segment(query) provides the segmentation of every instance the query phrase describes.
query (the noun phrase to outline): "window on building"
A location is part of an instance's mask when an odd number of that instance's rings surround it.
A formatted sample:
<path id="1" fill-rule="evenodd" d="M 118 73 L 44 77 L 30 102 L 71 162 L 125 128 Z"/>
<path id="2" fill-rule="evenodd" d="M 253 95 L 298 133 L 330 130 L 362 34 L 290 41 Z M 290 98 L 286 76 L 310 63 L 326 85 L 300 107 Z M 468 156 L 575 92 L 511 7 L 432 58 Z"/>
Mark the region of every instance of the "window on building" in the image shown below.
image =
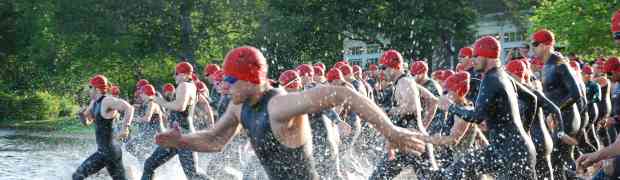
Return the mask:
<path id="1" fill-rule="evenodd" d="M 381 50 L 379 46 L 377 45 L 371 45 L 369 46 L 368 47 L 368 53 L 370 54 L 377 53 L 381 53 Z"/>
<path id="2" fill-rule="evenodd" d="M 378 58 L 372 58 L 368 59 L 368 62 L 366 63 L 371 64 L 377 64 L 378 62 Z"/>
<path id="3" fill-rule="evenodd" d="M 351 65 L 362 65 L 362 60 L 360 59 L 351 59 L 350 62 Z"/>
<path id="4" fill-rule="evenodd" d="M 351 54 L 354 55 L 359 55 L 364 53 L 363 50 L 363 48 L 361 47 L 352 47 L 351 50 Z"/>

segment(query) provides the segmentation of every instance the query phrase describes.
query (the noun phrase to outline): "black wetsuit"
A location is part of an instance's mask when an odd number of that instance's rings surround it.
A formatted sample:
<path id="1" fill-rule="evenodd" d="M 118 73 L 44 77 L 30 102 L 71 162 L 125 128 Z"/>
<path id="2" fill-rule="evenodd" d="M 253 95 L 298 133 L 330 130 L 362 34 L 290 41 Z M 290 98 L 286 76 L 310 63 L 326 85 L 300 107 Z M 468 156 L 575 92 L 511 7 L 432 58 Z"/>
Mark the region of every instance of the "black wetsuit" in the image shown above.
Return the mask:
<path id="1" fill-rule="evenodd" d="M 610 83 L 605 86 L 601 86 L 601 101 L 596 105 L 598 105 L 599 115 L 598 120 L 594 123 L 598 125 L 600 121 L 605 121 L 608 116 L 609 118 L 611 111 L 611 97 L 610 95 L 611 87 Z M 612 128 L 607 128 L 602 126 L 597 128 L 597 133 L 603 146 L 607 146 L 612 143 L 615 139 L 615 137 L 612 138 L 609 131 Z"/>
<path id="2" fill-rule="evenodd" d="M 99 171 L 105 167 L 114 180 L 122 180 L 127 179 L 122 159 L 122 151 L 119 142 L 115 140 L 113 133 L 113 119 L 106 119 L 101 116 L 102 109 L 101 108 L 102 100 L 107 96 L 102 96 L 93 104 L 93 108 L 89 111 L 94 115 L 95 119 L 97 151 L 84 161 L 72 175 L 72 180 L 81 180 Z"/>
<path id="3" fill-rule="evenodd" d="M 599 84 L 592 80 L 585 83 L 586 89 L 586 96 L 588 100 L 587 107 L 588 115 L 589 119 L 587 124 L 585 125 L 584 130 L 586 135 L 587 141 L 593 146 L 592 149 L 586 150 L 588 149 L 581 149 L 585 153 L 590 153 L 595 151 L 602 146 L 600 145 L 600 141 L 596 132 L 596 123 L 598 123 L 599 115 L 598 104 L 601 103 L 601 89 Z"/>
<path id="4" fill-rule="evenodd" d="M 148 159 L 144 162 L 144 170 L 141 180 L 148 180 L 153 179 L 154 174 L 156 169 L 165 163 L 178 154 L 180 162 L 187 179 L 193 180 L 194 179 L 208 179 L 205 175 L 197 173 L 196 162 L 196 154 L 190 150 L 186 149 L 174 148 L 168 148 L 159 146 Z M 172 127 L 172 124 L 176 122 L 179 126 L 183 134 L 184 133 L 189 133 L 194 129 L 193 124 L 193 118 L 192 120 L 195 104 L 195 102 L 189 101 L 185 111 L 180 112 L 171 110 L 168 119 L 169 123 L 169 127 Z"/>
<path id="5" fill-rule="evenodd" d="M 546 114 L 552 114 L 559 118 L 561 117 L 561 112 L 559 108 L 540 91 L 535 89 L 519 85 L 518 88 L 525 88 L 532 92 L 536 97 L 531 97 L 527 94 L 519 94 L 519 108 L 526 132 L 529 132 L 535 147 L 536 153 L 536 170 L 538 179 L 542 180 L 547 179 L 553 179 L 553 167 L 551 163 L 551 153 L 553 149 L 553 139 L 545 121 Z M 560 123 L 559 128 L 562 132 L 564 128 L 561 118 L 559 122 Z"/>
<path id="6" fill-rule="evenodd" d="M 360 135 L 362 131 L 362 124 L 361 120 L 357 114 L 358 113 L 350 112 L 344 112 L 346 113 L 341 116 L 345 117 L 345 119 L 346 123 L 350 125 L 352 129 L 352 131 L 351 135 L 345 137 L 341 137 L 342 141 L 342 143 L 340 147 L 340 152 L 343 153 L 348 150 L 356 144 Z M 365 93 L 365 87 L 361 81 L 355 80 L 351 83 L 357 92 L 365 96 L 368 94 L 363 94 L 364 91 Z M 367 128 L 367 122 L 364 122 L 364 123 Z"/>
<path id="7" fill-rule="evenodd" d="M 562 116 L 566 130 L 566 134 L 572 137 L 576 137 L 581 125 L 581 116 L 580 116 L 578 104 L 585 105 L 585 95 L 581 93 L 584 92 L 578 84 L 578 80 L 570 69 L 568 63 L 564 61 L 560 54 L 552 54 L 544 65 L 542 81 L 543 87 L 543 91 L 547 97 L 562 109 Z M 552 161 L 555 167 L 554 170 L 554 178 L 562 180 L 567 178 L 565 171 L 568 170 L 575 170 L 573 151 L 575 146 L 557 142 L 552 155 Z"/>
<path id="8" fill-rule="evenodd" d="M 428 152 L 421 156 L 413 155 L 415 154 L 396 152 L 395 155 L 395 159 L 390 160 L 387 153 L 384 155 L 383 159 L 379 162 L 374 171 L 369 179 L 372 180 L 383 180 L 392 179 L 399 175 L 404 167 L 411 167 L 416 170 L 418 178 L 425 178 L 429 175 L 428 171 L 431 167 L 431 163 L 427 160 L 431 157 L 435 158 L 433 152 Z M 406 115 L 402 115 L 394 117 L 390 117 L 395 126 L 404 128 L 423 129 L 422 123 L 416 113 Z M 397 84 L 404 78 L 411 78 L 407 75 L 403 75 L 396 79 L 394 86 L 389 87 L 391 90 L 384 90 L 389 96 L 384 97 L 389 102 L 385 102 L 387 106 L 388 112 L 391 107 L 397 107 L 399 106 L 394 95 L 396 90 Z M 412 95 L 414 97 L 419 97 L 419 93 Z"/>
<path id="9" fill-rule="evenodd" d="M 229 95 L 221 95 L 219 99 L 219 102 L 214 106 L 212 107 L 216 107 L 216 111 L 218 115 L 218 116 L 222 116 L 225 112 L 231 100 L 231 96 Z"/>
<path id="10" fill-rule="evenodd" d="M 312 154 L 311 144 L 306 144 L 296 148 L 289 148 L 279 142 L 271 128 L 268 110 L 267 111 L 268 104 L 272 97 L 284 93 L 282 89 L 276 88 L 271 88 L 262 96 L 257 104 L 253 105 L 245 102 L 242 106 L 240 121 L 243 126 L 248 132 L 249 138 L 257 156 L 270 179 L 274 180 L 289 179 L 294 179 L 299 180 L 310 179 L 314 180 L 319 178 L 315 170 L 315 166 Z"/>
<path id="11" fill-rule="evenodd" d="M 525 131 L 519 113 L 517 95 L 515 88 L 515 84 L 507 77 L 509 77 L 502 69 L 494 68 L 486 72 L 485 77 L 482 81 L 481 84 L 474 110 L 470 110 L 455 106 L 452 106 L 448 109 L 459 116 L 466 121 L 478 124 L 485 120 L 488 127 L 488 137 L 490 145 L 481 149 L 476 150 L 460 158 L 455 160 L 452 164 L 440 171 L 441 176 L 433 179 L 460 179 L 465 178 L 465 174 L 477 172 L 483 174 L 492 173 L 496 174 L 497 179 L 536 179 L 535 166 L 535 152 L 533 142 Z"/>

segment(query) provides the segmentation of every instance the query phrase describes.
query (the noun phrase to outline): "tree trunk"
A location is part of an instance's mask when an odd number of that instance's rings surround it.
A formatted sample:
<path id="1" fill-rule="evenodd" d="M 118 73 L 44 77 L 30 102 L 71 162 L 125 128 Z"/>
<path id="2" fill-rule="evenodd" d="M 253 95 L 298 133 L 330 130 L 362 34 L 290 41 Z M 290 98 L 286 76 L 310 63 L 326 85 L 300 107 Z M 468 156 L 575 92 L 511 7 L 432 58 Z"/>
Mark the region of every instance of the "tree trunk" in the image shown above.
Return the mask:
<path id="1" fill-rule="evenodd" d="M 194 5 L 192 0 L 182 0 L 180 6 L 180 10 L 181 18 L 180 16 L 181 30 L 181 56 L 189 62 L 195 66 L 196 66 L 196 62 L 194 58 L 194 48 L 193 44 L 191 40 L 192 28 L 191 19 L 190 15 Z"/>

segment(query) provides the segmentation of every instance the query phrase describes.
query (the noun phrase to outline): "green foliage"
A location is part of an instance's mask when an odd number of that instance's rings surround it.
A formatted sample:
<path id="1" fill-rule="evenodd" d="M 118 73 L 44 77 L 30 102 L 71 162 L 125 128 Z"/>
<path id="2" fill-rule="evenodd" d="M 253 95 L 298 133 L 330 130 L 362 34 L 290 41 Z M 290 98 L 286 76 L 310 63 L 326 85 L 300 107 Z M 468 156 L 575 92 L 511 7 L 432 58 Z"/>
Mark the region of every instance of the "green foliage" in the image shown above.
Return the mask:
<path id="1" fill-rule="evenodd" d="M 6 93 L 0 91 L 0 121 L 7 121 L 12 119 L 16 117 L 18 112 L 14 111 L 19 108 L 20 101 L 20 97 L 13 94 Z"/>
<path id="2" fill-rule="evenodd" d="M 45 120 L 57 118 L 61 109 L 60 104 L 61 98 L 53 95 L 47 92 L 36 92 L 35 94 L 24 97 L 22 101 L 19 103 L 21 108 L 12 110 L 17 111 L 18 114 L 16 118 L 20 120 Z"/>
<path id="3" fill-rule="evenodd" d="M 610 29 L 610 20 L 613 12 L 620 8 L 620 2 L 616 1 L 602 1 L 584 0 L 580 1 L 568 0 L 546 0 L 541 2 L 530 19 L 533 23 L 533 27 L 529 30 L 532 32 L 542 28 L 546 28 L 554 32 L 558 44 L 565 47 L 566 51 L 582 55 L 586 59 L 591 60 L 599 56 L 604 56 L 617 53 L 617 48 L 614 46 L 613 39 Z"/>
<path id="4" fill-rule="evenodd" d="M 65 117 L 69 116 L 72 117 L 76 116 L 77 112 L 78 112 L 80 107 L 72 100 L 74 100 L 73 98 L 65 97 L 60 97 L 59 100 L 59 111 L 58 116 L 61 117 Z"/>

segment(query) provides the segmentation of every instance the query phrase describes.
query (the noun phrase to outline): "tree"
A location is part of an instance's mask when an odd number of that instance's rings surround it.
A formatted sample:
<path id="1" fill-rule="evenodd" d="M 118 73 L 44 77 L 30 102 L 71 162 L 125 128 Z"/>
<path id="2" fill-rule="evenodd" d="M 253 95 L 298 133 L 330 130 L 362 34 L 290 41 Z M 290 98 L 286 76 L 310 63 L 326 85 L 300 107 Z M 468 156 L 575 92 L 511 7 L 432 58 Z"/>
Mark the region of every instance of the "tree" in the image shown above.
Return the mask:
<path id="1" fill-rule="evenodd" d="M 618 52 L 613 43 L 610 28 L 610 20 L 613 13 L 620 8 L 620 3 L 616 1 L 584 1 L 558 0 L 552 1 L 546 0 L 541 2 L 540 6 L 536 8 L 534 14 L 530 19 L 533 23 L 533 27 L 530 29 L 530 33 L 542 28 L 550 29 L 554 33 L 559 46 L 564 46 L 566 51 L 582 55 L 586 59 L 592 60 L 597 57 L 613 54 Z"/>

